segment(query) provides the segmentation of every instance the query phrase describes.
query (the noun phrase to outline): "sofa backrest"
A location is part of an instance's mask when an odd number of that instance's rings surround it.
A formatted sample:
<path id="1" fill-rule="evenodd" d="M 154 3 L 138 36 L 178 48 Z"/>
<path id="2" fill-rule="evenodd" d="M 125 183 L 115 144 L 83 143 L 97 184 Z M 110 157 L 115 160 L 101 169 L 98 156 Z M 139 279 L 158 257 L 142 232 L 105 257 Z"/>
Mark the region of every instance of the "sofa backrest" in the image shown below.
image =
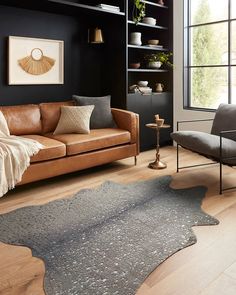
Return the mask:
<path id="1" fill-rule="evenodd" d="M 236 130 L 236 104 L 227 104 L 221 103 L 223 104 L 220 104 L 216 112 L 212 127 L 211 133 L 215 135 L 220 135 L 220 132 L 223 131 Z M 222 136 L 231 139 L 236 141 L 236 133 L 229 133 Z"/>
<path id="2" fill-rule="evenodd" d="M 9 106 L 1 106 L 0 109 L 4 115 L 8 124 L 9 129 L 11 135 L 18 135 L 37 134 L 41 134 L 42 132 L 41 116 L 40 111 L 39 105 L 33 104 L 27 104 L 29 105 Z"/>
<path id="3" fill-rule="evenodd" d="M 60 115 L 61 109 L 60 111 L 61 106 L 70 106 L 74 105 L 74 101 L 70 100 L 72 101 L 55 102 L 49 103 L 43 103 L 39 104 L 41 114 L 42 126 L 42 132 L 43 134 L 47 133 L 52 132 L 55 130 L 60 117 Z"/>

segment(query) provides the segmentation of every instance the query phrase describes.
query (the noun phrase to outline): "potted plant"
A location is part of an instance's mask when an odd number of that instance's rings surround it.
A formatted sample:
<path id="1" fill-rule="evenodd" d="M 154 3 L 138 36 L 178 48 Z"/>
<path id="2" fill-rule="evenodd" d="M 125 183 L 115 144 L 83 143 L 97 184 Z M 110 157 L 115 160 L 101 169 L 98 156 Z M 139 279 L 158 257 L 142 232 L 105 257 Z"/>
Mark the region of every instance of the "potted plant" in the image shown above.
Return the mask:
<path id="1" fill-rule="evenodd" d="M 166 53 L 162 52 L 157 52 L 159 53 L 153 53 L 145 55 L 144 58 L 147 64 L 147 67 L 150 68 L 157 69 L 161 67 L 164 64 L 171 67 L 174 65 L 170 62 L 170 56 L 171 58 L 172 54 L 171 52 Z"/>
<path id="2" fill-rule="evenodd" d="M 133 13 L 133 21 L 134 21 L 136 25 L 142 20 L 145 15 L 145 13 L 146 3 L 142 2 L 142 0 L 134 0 Z"/>

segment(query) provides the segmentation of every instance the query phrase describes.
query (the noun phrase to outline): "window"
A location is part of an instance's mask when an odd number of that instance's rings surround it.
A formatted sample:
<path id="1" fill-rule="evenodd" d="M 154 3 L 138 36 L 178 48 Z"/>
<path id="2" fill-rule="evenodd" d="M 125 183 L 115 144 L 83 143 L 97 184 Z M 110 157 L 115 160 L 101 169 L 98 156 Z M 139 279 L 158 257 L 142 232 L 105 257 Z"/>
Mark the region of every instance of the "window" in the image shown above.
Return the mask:
<path id="1" fill-rule="evenodd" d="M 184 101 L 185 107 L 191 108 L 208 109 L 216 109 L 220 103 L 236 103 L 236 0 L 185 0 L 185 25 L 184 74 Z"/>

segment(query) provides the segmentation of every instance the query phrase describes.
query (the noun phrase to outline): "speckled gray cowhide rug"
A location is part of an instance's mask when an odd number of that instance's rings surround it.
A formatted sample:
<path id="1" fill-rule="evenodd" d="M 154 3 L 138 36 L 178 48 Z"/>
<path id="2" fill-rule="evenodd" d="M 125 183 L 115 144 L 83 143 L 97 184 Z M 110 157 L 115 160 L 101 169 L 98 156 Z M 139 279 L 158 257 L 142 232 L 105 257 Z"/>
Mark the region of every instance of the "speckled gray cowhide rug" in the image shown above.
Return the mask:
<path id="1" fill-rule="evenodd" d="M 34 256 L 42 258 L 46 265 L 45 290 L 47 295 L 124 295 L 135 294 L 137 289 L 151 272 L 162 262 L 175 252 L 196 242 L 196 238 L 191 227 L 198 225 L 211 225 L 218 224 L 218 221 L 201 210 L 201 203 L 206 191 L 205 187 L 198 187 L 176 190 L 169 187 L 171 176 L 159 178 L 125 185 L 111 182 L 106 182 L 96 189 L 85 189 L 77 193 L 73 198 L 55 201 L 45 205 L 22 208 L 0 216 L 0 240 L 6 243 L 26 246 L 32 249 Z"/>

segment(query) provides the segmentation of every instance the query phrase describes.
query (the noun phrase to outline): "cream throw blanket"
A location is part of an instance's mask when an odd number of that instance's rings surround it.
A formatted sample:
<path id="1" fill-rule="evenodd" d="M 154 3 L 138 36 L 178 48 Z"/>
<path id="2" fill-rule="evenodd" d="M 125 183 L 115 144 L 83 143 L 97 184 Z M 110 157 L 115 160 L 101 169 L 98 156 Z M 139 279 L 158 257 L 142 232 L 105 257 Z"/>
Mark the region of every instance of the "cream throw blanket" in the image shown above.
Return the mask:
<path id="1" fill-rule="evenodd" d="M 30 164 L 30 157 L 38 153 L 43 146 L 36 141 L 31 139 L 10 135 L 7 123 L 5 117 L 0 110 L 0 198 L 10 189 L 14 188 L 17 183 L 21 181 L 24 172 Z"/>

